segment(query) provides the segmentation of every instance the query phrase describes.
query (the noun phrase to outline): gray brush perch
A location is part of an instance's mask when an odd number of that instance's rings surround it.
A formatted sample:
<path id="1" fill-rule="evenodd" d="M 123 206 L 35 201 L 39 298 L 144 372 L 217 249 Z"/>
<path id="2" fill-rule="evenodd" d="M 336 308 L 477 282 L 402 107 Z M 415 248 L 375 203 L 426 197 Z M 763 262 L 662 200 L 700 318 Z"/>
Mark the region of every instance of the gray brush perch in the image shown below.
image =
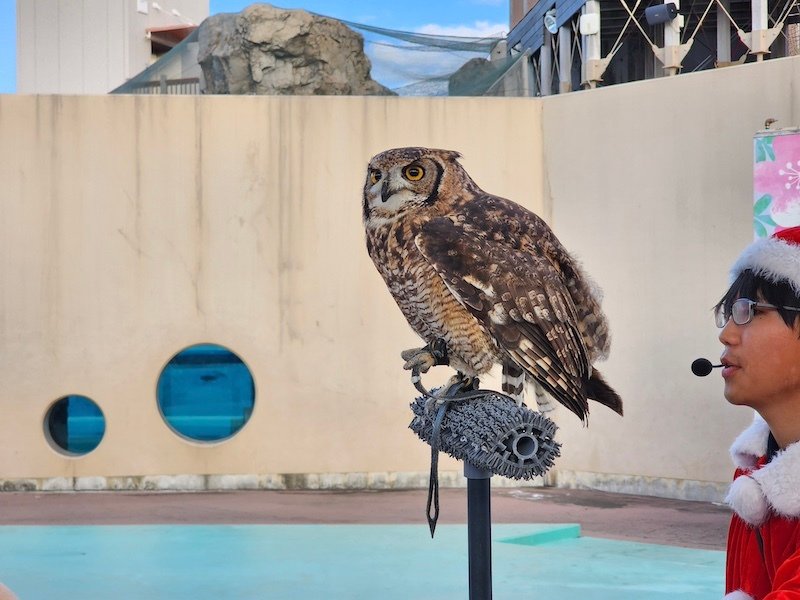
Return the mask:
<path id="1" fill-rule="evenodd" d="M 560 454 L 560 444 L 554 440 L 557 427 L 550 419 L 523 406 L 518 406 L 513 398 L 495 391 L 477 389 L 478 379 L 473 379 L 470 384 L 459 380 L 444 391 L 440 388 L 429 392 L 422 384 L 417 368 L 412 371 L 412 382 L 421 395 L 410 404 L 414 417 L 408 427 L 431 447 L 431 466 L 426 515 L 433 538 L 439 514 L 438 486 L 438 453 L 442 451 L 464 463 L 464 471 L 467 478 L 468 514 L 469 578 L 470 600 L 489 600 L 492 596 L 491 571 L 491 531 L 490 478 L 494 474 L 518 480 L 526 480 L 546 474 Z M 448 364 L 443 342 L 431 345 L 438 364 Z"/>

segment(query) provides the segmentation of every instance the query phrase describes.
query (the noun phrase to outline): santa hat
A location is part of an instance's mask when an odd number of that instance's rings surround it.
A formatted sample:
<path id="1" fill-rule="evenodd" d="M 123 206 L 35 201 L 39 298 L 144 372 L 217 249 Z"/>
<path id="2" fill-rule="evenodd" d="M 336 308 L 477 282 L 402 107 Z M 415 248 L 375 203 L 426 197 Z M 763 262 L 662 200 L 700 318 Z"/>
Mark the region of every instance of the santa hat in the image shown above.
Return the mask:
<path id="1" fill-rule="evenodd" d="M 755 275 L 760 276 L 774 283 L 785 282 L 790 284 L 796 295 L 800 296 L 800 226 L 777 231 L 770 237 L 760 239 L 748 246 L 739 257 L 731 269 L 731 281 L 735 280 L 742 272 L 748 269 L 752 271 Z"/>

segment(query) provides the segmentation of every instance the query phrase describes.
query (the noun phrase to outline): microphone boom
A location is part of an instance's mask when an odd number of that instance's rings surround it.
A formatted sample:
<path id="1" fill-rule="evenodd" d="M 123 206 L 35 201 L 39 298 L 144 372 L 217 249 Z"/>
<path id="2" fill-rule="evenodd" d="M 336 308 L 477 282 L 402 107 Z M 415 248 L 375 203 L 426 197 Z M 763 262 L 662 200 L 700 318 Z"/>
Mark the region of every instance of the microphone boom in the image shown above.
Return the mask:
<path id="1" fill-rule="evenodd" d="M 713 365 L 708 359 L 702 358 L 698 358 L 692 362 L 691 366 L 691 370 L 693 374 L 697 376 L 702 377 L 706 376 L 711 373 L 712 369 L 724 366 L 721 364 L 717 365 Z"/>

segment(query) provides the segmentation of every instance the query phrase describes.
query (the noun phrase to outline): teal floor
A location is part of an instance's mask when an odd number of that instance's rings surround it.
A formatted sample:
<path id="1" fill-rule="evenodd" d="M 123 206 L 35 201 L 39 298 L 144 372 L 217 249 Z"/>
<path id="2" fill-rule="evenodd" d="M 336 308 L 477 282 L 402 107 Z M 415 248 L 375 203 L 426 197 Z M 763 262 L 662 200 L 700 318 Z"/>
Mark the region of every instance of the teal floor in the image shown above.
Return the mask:
<path id="1" fill-rule="evenodd" d="M 468 598 L 466 526 L 440 525 L 432 541 L 425 524 L 415 525 L 250 525 L 30 526 L 0 527 L 0 579 L 24 600 L 237 599 L 417 600 L 460 599 Z M 720 552 L 580 537 L 578 525 L 494 525 L 493 530 L 493 587 L 495 600 L 515 599 L 648 600 L 658 599 L 709 600 L 723 596 L 724 553 Z"/>

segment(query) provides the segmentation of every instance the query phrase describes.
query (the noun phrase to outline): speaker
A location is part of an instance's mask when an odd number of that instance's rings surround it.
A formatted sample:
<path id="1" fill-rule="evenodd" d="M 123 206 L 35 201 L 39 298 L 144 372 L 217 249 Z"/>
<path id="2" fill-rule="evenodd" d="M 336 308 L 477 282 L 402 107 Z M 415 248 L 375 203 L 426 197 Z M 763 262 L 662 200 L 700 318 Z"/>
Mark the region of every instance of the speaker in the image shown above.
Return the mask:
<path id="1" fill-rule="evenodd" d="M 676 4 L 671 2 L 671 3 L 660 4 L 646 8 L 645 11 L 645 16 L 647 23 L 651 26 L 665 23 L 672 20 L 677 17 L 678 11 Z"/>

